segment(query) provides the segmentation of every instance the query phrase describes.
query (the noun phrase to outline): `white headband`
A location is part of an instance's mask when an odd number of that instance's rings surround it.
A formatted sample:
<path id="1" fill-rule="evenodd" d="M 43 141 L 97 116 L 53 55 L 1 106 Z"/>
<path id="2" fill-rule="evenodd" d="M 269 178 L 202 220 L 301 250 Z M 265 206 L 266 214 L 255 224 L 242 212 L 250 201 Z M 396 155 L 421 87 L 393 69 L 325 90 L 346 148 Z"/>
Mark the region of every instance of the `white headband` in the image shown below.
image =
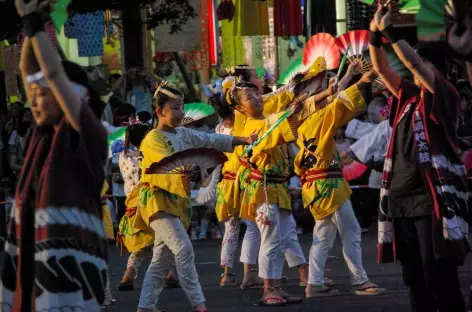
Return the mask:
<path id="1" fill-rule="evenodd" d="M 29 75 L 26 78 L 26 82 L 29 84 L 37 84 L 44 88 L 46 88 L 50 89 L 49 83 L 42 72 L 37 72 L 37 73 Z M 77 83 L 71 81 L 72 88 L 75 93 L 82 99 L 86 96 L 88 92 L 87 88 Z"/>

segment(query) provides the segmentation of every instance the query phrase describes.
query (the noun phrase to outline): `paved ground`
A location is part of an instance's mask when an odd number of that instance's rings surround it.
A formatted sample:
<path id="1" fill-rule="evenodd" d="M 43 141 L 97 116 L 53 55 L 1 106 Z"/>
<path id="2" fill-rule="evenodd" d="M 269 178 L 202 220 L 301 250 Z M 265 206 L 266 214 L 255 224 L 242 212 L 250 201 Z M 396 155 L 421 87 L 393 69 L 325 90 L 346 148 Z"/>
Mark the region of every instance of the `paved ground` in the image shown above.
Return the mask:
<path id="1" fill-rule="evenodd" d="M 395 264 L 380 265 L 376 264 L 376 236 L 373 232 L 363 236 L 363 255 L 365 267 L 372 281 L 388 289 L 388 293 L 382 296 L 368 297 L 359 297 L 349 293 L 349 281 L 339 239 L 335 244 L 328 262 L 326 275 L 336 282 L 341 290 L 341 295 L 333 297 L 311 300 L 305 300 L 301 305 L 294 305 L 271 309 L 271 311 L 314 311 L 345 312 L 388 312 L 409 311 L 408 296 L 406 288 L 402 285 L 400 266 Z M 219 277 L 221 273 L 218 263 L 220 241 L 213 240 L 209 241 L 198 241 L 194 243 L 198 271 L 204 292 L 208 301 L 209 311 L 214 312 L 247 312 L 260 311 L 269 309 L 258 306 L 258 300 L 261 294 L 261 290 L 252 290 L 242 291 L 237 287 L 223 288 L 219 287 Z M 126 257 L 120 257 L 116 247 L 110 246 L 110 275 L 113 296 L 116 300 L 114 305 L 106 308 L 105 312 L 127 312 L 136 311 L 137 303 L 139 296 L 139 290 L 146 265 L 142 271 L 135 291 L 127 292 L 120 292 L 116 291 L 126 263 Z M 191 307 L 182 289 L 164 289 L 160 299 L 159 308 L 172 312 L 192 312 Z M 304 289 L 297 286 L 298 282 L 296 270 L 287 268 L 284 273 L 289 279 L 288 290 L 295 294 L 304 295 Z M 467 263 L 461 270 L 460 276 L 465 295 L 469 284 L 472 280 L 472 262 L 469 258 Z M 311 235 L 304 235 L 299 237 L 306 255 L 307 255 L 311 244 Z M 240 266 L 236 272 L 239 279 L 242 275 Z"/>

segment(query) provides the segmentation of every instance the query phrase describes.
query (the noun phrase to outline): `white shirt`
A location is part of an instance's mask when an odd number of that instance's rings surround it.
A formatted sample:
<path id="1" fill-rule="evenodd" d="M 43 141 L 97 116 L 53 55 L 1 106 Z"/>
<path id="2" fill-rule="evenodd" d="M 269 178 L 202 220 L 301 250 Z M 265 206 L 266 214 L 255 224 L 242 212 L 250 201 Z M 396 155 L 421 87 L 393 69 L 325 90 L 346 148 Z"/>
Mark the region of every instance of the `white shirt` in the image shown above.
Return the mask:
<path id="1" fill-rule="evenodd" d="M 179 127 L 175 129 L 176 133 L 165 132 L 165 138 L 169 140 L 175 152 L 184 150 L 192 148 L 196 148 L 203 147 L 216 149 L 223 152 L 232 152 L 233 150 L 232 142 L 234 137 L 220 134 L 209 134 L 195 130 L 183 127 Z M 160 131 L 158 130 L 151 130 L 154 131 Z"/>
<path id="2" fill-rule="evenodd" d="M 370 131 L 362 136 L 353 144 L 349 148 L 355 155 L 360 162 L 365 163 L 372 161 L 376 162 L 383 161 L 386 155 L 391 134 L 392 129 L 391 128 L 388 119 L 371 128 L 369 127 Z M 372 170 L 369 177 L 369 188 L 380 189 L 382 185 L 381 186 L 382 173 L 374 170 Z"/>

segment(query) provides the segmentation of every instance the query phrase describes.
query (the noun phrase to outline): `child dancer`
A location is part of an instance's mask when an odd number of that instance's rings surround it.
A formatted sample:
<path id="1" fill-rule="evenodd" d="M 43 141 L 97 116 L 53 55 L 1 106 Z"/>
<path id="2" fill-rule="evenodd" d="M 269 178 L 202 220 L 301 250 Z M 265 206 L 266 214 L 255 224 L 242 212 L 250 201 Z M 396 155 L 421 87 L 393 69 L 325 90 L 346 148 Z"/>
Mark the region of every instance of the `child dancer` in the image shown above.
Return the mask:
<path id="1" fill-rule="evenodd" d="M 363 76 L 357 84 L 338 94 L 337 98 L 330 104 L 309 117 L 300 127 L 298 131 L 299 136 L 298 143 L 300 150 L 295 161 L 295 171 L 301 178 L 303 184 L 302 191 L 304 206 L 309 207 L 316 221 L 313 234 L 313 244 L 310 251 L 309 276 L 309 283 L 306 289 L 306 294 L 308 298 L 314 297 L 320 294 L 331 294 L 336 292 L 324 284 L 324 271 L 329 249 L 333 246 L 338 230 L 342 238 L 344 255 L 350 271 L 352 285 L 358 294 L 377 294 L 385 291 L 369 281 L 363 267 L 362 262 L 360 240 L 360 228 L 353 211 L 349 198 L 351 192 L 347 183 L 343 178 L 334 140 L 337 130 L 367 108 L 360 91 L 369 87 L 369 83 L 373 80 L 373 73 L 369 72 Z M 352 64 L 348 73 L 352 74 Z"/>
<path id="2" fill-rule="evenodd" d="M 158 311 L 155 307 L 163 287 L 166 274 L 174 258 L 180 283 L 195 310 L 199 312 L 207 311 L 203 294 L 198 278 L 194 262 L 194 255 L 192 245 L 186 231 L 190 222 L 188 210 L 190 204 L 186 178 L 180 175 L 170 174 L 164 176 L 160 175 L 142 174 L 139 189 L 141 193 L 140 198 L 141 204 L 137 212 L 139 218 L 135 221 L 135 225 L 144 229 L 149 227 L 154 231 L 155 237 L 152 261 L 146 273 L 139 301 L 139 311 Z M 156 112 L 158 116 L 158 123 L 157 128 L 149 132 L 143 141 L 140 149 L 143 154 L 141 169 L 149 168 L 152 163 L 157 162 L 177 151 L 197 147 L 210 147 L 229 152 L 237 145 L 252 144 L 254 136 L 244 138 L 215 134 L 211 135 L 185 128 L 179 126 L 184 116 L 183 107 L 183 94 L 167 86 L 165 82 L 159 85 L 155 93 Z"/>
<path id="3" fill-rule="evenodd" d="M 240 221 L 239 217 L 240 201 L 239 188 L 235 182 L 236 173 L 239 167 L 239 159 L 242 149 L 235 149 L 240 153 L 233 153 L 223 168 L 223 179 L 217 189 L 218 197 L 216 210 L 219 220 L 225 220 L 225 234 L 223 238 L 221 254 L 221 266 L 225 269 L 220 282 L 221 286 L 235 285 L 234 273 L 229 272 L 233 266 L 234 256 L 239 241 Z M 255 223 L 245 219 L 247 229 L 243 240 L 240 260 L 244 265 L 244 276 L 241 289 L 260 287 L 261 283 L 257 275 L 256 266 L 260 243 L 260 234 Z M 232 107 L 230 103 L 223 103 L 218 96 L 213 96 L 213 103 L 224 120 L 217 130 L 235 134 L 240 132 L 244 128 L 246 117 Z M 263 103 L 264 115 L 275 113 L 285 108 L 293 100 L 293 92 L 288 88 L 263 96 Z M 301 283 L 306 285 L 307 275 L 306 260 L 299 244 L 297 234 L 293 232 L 292 243 L 289 247 L 286 257 L 290 267 L 298 267 Z M 227 77 L 223 83 L 223 94 L 227 92 L 234 83 L 235 77 L 251 83 L 261 92 L 262 84 L 254 68 L 247 66 L 238 66 L 233 69 L 233 77 Z"/>
<path id="4" fill-rule="evenodd" d="M 287 294 L 280 287 L 285 252 L 288 246 L 294 242 L 290 240 L 290 229 L 292 217 L 290 210 L 290 196 L 287 189 L 286 180 L 288 171 L 286 150 L 279 146 L 295 140 L 293 125 L 286 119 L 276 128 L 257 146 L 253 150 L 252 155 L 245 156 L 241 161 L 241 166 L 237 173 L 242 194 L 240 214 L 241 218 L 254 222 L 255 221 L 261 234 L 261 250 L 259 254 L 259 276 L 264 279 L 264 294 L 260 301 L 261 305 L 274 306 L 300 302 L 301 298 Z M 263 116 L 263 99 L 257 87 L 250 83 L 242 81 L 234 84 L 225 95 L 227 102 L 246 117 L 243 134 L 255 132 L 265 133 L 281 114 L 272 115 L 268 119 Z M 274 214 L 269 216 L 264 210 L 266 206 L 270 206 L 269 211 Z"/>

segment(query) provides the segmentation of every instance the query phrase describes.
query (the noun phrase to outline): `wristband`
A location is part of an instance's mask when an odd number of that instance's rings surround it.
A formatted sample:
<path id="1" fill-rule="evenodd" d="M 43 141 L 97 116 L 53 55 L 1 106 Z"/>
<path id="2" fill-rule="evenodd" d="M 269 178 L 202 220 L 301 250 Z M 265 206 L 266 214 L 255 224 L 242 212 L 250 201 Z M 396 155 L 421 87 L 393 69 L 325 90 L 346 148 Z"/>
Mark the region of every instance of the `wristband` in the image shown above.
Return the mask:
<path id="1" fill-rule="evenodd" d="M 37 33 L 43 31 L 44 31 L 44 24 L 39 13 L 37 12 L 33 12 L 22 17 L 23 26 L 24 28 L 24 35 L 30 38 L 32 37 Z"/>
<path id="2" fill-rule="evenodd" d="M 402 39 L 398 31 L 393 25 L 389 25 L 382 31 L 383 35 L 388 39 L 391 44 L 394 44 L 401 39 Z"/>
<path id="3" fill-rule="evenodd" d="M 382 33 L 379 31 L 370 31 L 370 44 L 375 47 L 377 48 L 381 48 L 382 44 Z"/>

